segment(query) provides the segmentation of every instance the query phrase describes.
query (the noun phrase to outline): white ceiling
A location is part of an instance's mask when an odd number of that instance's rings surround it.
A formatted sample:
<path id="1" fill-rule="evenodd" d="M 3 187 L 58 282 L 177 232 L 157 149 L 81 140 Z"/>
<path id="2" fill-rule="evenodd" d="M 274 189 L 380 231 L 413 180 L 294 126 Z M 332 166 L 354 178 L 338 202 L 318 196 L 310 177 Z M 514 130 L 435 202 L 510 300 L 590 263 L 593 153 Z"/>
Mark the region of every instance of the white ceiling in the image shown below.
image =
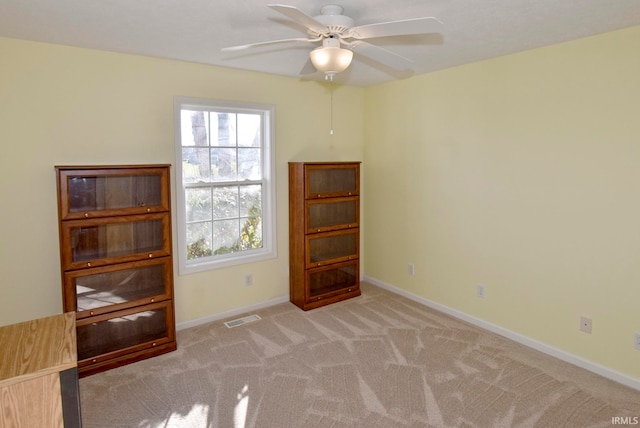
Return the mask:
<path id="1" fill-rule="evenodd" d="M 299 77 L 314 44 L 275 45 L 232 53 L 220 51 L 224 47 L 269 40 L 306 37 L 305 30 L 283 15 L 268 7 L 272 0 L 0 0 L 0 36 L 172 59 Z M 321 6 L 332 3 L 340 4 L 357 25 L 427 16 L 438 17 L 444 24 L 442 35 L 411 36 L 368 40 L 373 43 L 413 60 L 413 74 L 420 74 L 480 60 L 571 40 L 640 24 L 640 0 L 331 0 L 323 1 L 301 0 L 281 0 L 281 4 L 293 5 L 311 17 L 319 15 Z M 356 55 L 349 69 L 335 77 L 335 82 L 363 86 L 390 81 L 407 75 Z M 322 79 L 320 72 L 303 77 Z"/>

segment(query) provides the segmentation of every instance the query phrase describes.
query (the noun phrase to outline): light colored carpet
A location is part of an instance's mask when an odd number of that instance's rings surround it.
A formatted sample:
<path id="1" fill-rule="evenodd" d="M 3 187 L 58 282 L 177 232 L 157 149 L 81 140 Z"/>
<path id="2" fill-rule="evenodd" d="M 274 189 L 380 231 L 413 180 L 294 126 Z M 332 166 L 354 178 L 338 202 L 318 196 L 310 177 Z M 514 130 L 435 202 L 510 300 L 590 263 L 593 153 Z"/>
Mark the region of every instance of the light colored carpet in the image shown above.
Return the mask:
<path id="1" fill-rule="evenodd" d="M 81 379 L 80 384 L 83 423 L 86 428 L 110 427 L 294 428 L 495 427 L 610 427 L 615 419 L 640 417 L 640 392 L 636 391 L 477 328 L 370 284 L 362 284 L 363 296 L 307 312 L 287 303 L 256 312 L 262 319 L 230 330 L 220 321 L 178 332 L 178 351 Z"/>

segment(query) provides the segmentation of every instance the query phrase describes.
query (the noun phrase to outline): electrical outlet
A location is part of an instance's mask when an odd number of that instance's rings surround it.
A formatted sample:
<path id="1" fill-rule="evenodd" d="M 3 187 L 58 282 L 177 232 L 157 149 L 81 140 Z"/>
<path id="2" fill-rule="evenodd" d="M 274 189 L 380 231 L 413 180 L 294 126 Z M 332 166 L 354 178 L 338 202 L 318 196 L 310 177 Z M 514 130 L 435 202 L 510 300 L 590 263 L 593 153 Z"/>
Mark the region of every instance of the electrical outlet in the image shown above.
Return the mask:
<path id="1" fill-rule="evenodd" d="M 481 298 L 485 298 L 486 293 L 486 289 L 484 284 L 478 283 L 476 286 L 476 292 L 478 297 Z"/>
<path id="2" fill-rule="evenodd" d="M 634 338 L 634 348 L 638 350 L 640 350 L 640 332 L 636 332 Z"/>
<path id="3" fill-rule="evenodd" d="M 407 269 L 408 275 L 413 276 L 414 276 L 415 271 L 415 267 L 413 263 L 409 263 Z"/>
<path id="4" fill-rule="evenodd" d="M 580 317 L 580 331 L 590 334 L 592 333 L 592 321 L 590 318 L 584 317 Z"/>
<path id="5" fill-rule="evenodd" d="M 245 279 L 244 284 L 245 282 L 245 286 L 251 286 L 253 283 L 253 278 L 252 274 L 247 274 L 246 276 L 245 274 Z"/>

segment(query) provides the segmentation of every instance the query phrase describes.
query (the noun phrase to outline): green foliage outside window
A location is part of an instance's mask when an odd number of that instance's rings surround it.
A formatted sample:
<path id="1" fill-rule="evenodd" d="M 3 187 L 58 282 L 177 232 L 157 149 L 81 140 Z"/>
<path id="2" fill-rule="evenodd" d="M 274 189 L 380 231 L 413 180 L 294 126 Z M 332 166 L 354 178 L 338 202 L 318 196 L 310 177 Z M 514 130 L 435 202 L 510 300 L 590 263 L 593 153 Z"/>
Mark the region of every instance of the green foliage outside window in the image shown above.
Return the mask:
<path id="1" fill-rule="evenodd" d="M 187 247 L 187 259 L 194 259 L 213 255 L 211 249 L 207 246 L 204 238 L 202 238 Z"/>
<path id="2" fill-rule="evenodd" d="M 224 254 L 262 247 L 262 236 L 259 229 L 260 223 L 259 211 L 257 207 L 253 206 L 250 211 L 251 216 L 245 222 L 242 228 L 239 239 L 235 242 L 233 246 L 224 246 L 217 249 L 214 253 L 216 255 Z"/>
<path id="3" fill-rule="evenodd" d="M 188 260 L 217 255 L 232 253 L 252 249 L 261 248 L 263 244 L 262 241 L 260 210 L 259 206 L 253 205 L 249 211 L 249 216 L 246 220 L 240 232 L 240 237 L 230 246 L 222 246 L 212 252 L 211 246 L 205 238 L 201 238 L 187 246 L 187 256 Z"/>

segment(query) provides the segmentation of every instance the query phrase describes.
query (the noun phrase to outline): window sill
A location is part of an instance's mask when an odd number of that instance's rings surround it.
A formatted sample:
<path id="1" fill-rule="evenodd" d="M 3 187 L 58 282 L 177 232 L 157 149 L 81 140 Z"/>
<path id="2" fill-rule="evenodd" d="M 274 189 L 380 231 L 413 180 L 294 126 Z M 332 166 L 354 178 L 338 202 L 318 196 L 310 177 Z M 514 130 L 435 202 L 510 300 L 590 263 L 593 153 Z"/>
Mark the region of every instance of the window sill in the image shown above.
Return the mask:
<path id="1" fill-rule="evenodd" d="M 274 250 L 268 250 L 262 249 L 260 250 L 250 251 L 249 254 L 243 255 L 239 255 L 235 253 L 230 254 L 229 257 L 221 257 L 214 260 L 209 259 L 205 259 L 201 261 L 193 261 L 186 263 L 181 260 L 179 267 L 179 275 L 181 276 L 212 270 L 220 269 L 243 264 L 253 263 L 276 258 L 278 253 Z"/>

